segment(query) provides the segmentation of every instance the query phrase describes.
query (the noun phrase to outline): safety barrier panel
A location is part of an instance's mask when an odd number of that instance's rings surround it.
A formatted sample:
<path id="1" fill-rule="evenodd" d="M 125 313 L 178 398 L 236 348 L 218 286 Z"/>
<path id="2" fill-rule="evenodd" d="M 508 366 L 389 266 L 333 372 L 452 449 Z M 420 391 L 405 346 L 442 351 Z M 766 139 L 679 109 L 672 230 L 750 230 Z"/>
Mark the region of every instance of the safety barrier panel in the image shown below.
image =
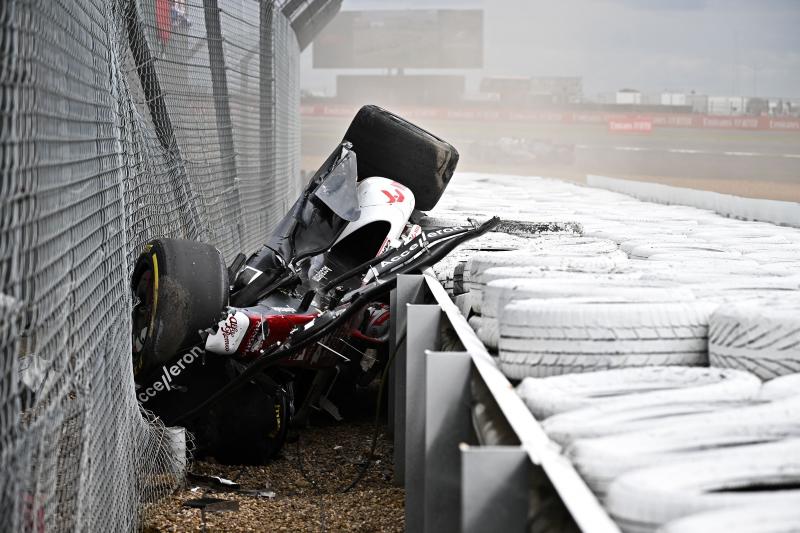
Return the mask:
<path id="1" fill-rule="evenodd" d="M 501 372 L 459 310 L 431 272 L 417 276 L 401 276 L 391 298 L 392 312 L 395 318 L 392 336 L 397 352 L 390 383 L 390 427 L 394 430 L 396 480 L 406 488 L 406 529 L 410 531 L 526 531 L 532 520 L 559 520 L 559 530 L 578 529 L 587 533 L 619 533 L 618 529 L 568 460 L 548 437 Z M 487 422 L 476 422 L 474 406 L 479 395 L 490 417 L 489 424 L 506 429 L 504 445 L 480 445 L 476 427 Z M 453 351 L 441 351 L 446 342 Z"/>

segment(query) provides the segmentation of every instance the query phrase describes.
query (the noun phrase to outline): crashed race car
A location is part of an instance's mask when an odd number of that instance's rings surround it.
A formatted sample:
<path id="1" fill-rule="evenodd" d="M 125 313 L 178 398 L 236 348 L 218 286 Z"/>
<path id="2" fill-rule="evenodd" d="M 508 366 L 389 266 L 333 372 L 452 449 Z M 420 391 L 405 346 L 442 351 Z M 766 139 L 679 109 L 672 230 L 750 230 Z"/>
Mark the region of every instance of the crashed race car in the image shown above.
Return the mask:
<path id="1" fill-rule="evenodd" d="M 199 242 L 166 238 L 149 241 L 135 266 L 131 282 L 134 303 L 132 321 L 133 369 L 139 403 L 168 424 L 185 426 L 194 436 L 195 456 L 211 455 L 222 463 L 257 464 L 267 461 L 283 447 L 290 424 L 305 425 L 312 410 L 323 410 L 339 420 L 340 414 L 332 398 L 374 381 L 389 365 L 389 294 L 399 274 L 417 273 L 439 261 L 460 244 L 492 229 L 499 221 L 494 218 L 482 224 L 423 229 L 416 221 L 438 201 L 453 173 L 459 155 L 451 145 L 395 115 L 374 106 L 364 106 L 354 118 L 343 140 L 309 181 L 304 190 L 261 249 L 248 257 L 240 253 L 229 266 L 215 247 Z"/>

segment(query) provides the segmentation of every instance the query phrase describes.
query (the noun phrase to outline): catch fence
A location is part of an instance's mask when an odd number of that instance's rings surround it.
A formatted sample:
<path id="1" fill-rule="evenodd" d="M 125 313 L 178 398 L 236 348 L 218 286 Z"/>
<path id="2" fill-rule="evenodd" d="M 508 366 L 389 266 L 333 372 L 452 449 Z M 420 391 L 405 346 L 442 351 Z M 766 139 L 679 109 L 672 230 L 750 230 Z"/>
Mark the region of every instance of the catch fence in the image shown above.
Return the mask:
<path id="1" fill-rule="evenodd" d="M 0 354 L 0 531 L 118 531 L 135 529 L 148 503 L 169 492 L 182 477 L 185 464 L 181 435 L 139 410 L 131 368 L 129 275 L 145 241 L 161 236 L 197 239 L 217 245 L 228 261 L 237 253 L 256 249 L 299 190 L 299 43 L 310 40 L 310 30 L 295 22 L 322 24 L 313 12 L 324 9 L 328 18 L 338 3 L 258 0 L 98 0 L 54 1 L 8 0 L 0 4 Z"/>

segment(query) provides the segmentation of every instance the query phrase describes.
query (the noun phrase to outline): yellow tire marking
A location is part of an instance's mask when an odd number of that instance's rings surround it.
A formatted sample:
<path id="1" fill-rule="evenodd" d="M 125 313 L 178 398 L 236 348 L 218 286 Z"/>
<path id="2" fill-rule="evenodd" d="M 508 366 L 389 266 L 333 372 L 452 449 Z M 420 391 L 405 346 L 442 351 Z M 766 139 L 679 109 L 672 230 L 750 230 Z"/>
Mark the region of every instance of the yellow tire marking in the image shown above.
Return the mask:
<path id="1" fill-rule="evenodd" d="M 148 332 L 148 336 L 152 336 L 153 334 L 154 323 L 157 309 L 158 299 L 158 263 L 156 254 L 152 254 L 153 270 L 153 303 L 151 313 L 151 317 L 150 324 Z"/>

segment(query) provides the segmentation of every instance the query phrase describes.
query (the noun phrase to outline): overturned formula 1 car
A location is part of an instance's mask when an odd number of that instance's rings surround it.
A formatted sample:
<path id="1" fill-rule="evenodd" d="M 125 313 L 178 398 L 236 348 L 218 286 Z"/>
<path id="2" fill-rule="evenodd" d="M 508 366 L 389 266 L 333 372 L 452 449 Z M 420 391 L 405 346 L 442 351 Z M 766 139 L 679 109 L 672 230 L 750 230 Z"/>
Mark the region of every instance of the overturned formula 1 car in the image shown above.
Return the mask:
<path id="1" fill-rule="evenodd" d="M 182 424 L 194 434 L 197 455 L 210 454 L 222 462 L 262 463 L 276 453 L 284 443 L 290 421 L 303 424 L 312 409 L 323 409 L 335 417 L 340 416 L 330 397 L 333 389 L 367 385 L 389 364 L 389 295 L 398 274 L 418 272 L 438 261 L 458 245 L 493 228 L 497 218 L 480 225 L 422 229 L 414 220 L 422 214 L 414 208 L 431 209 L 442 195 L 455 167 L 459 155 L 451 145 L 375 105 L 361 108 L 341 143 L 315 174 L 265 245 L 247 259 L 240 253 L 227 268 L 217 248 L 199 242 L 159 238 L 147 244 L 133 271 L 133 361 L 138 400 L 169 425 Z"/>

